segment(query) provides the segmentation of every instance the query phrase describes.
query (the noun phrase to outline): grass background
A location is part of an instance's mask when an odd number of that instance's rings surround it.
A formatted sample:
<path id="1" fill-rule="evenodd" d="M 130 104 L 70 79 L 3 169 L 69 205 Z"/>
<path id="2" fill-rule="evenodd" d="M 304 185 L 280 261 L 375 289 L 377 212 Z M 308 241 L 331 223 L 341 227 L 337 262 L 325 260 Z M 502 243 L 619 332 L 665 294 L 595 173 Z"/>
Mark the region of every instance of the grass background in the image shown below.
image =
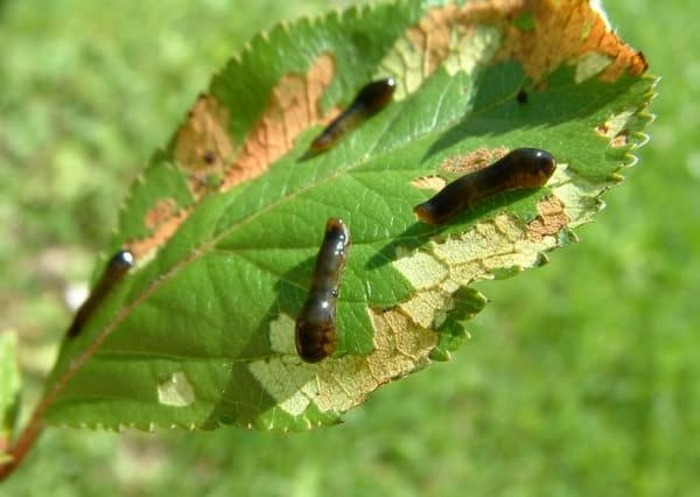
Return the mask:
<path id="1" fill-rule="evenodd" d="M 578 230 L 582 243 L 552 254 L 552 264 L 507 281 L 479 286 L 493 301 L 471 324 L 473 340 L 461 348 L 452 361 L 383 388 L 337 427 L 284 436 L 228 428 L 209 433 L 116 434 L 50 428 L 20 470 L 0 488 L 0 496 L 245 495 L 268 496 L 387 495 L 414 496 L 700 496 L 700 355 L 696 347 L 700 330 L 700 233 L 696 221 L 700 208 L 700 141 L 696 140 L 700 122 L 700 31 L 693 25 L 700 15 L 700 3 L 683 1 L 609 0 L 604 5 L 623 38 L 646 53 L 652 73 L 664 76 L 653 110 L 659 117 L 650 130 L 653 140 L 639 152 L 640 166 L 630 171 L 626 183 L 606 198 L 609 206 L 594 223 Z M 19 333 L 27 404 L 32 402 L 54 357 L 56 346 L 70 317 L 62 298 L 68 285 L 88 279 L 97 252 L 104 246 L 129 183 L 154 148 L 164 142 L 215 70 L 254 32 L 277 21 L 328 9 L 328 1 L 289 2 L 274 0 L 244 3 L 225 0 L 118 1 L 105 6 L 91 0 L 0 0 L 0 333 L 13 329 Z"/>

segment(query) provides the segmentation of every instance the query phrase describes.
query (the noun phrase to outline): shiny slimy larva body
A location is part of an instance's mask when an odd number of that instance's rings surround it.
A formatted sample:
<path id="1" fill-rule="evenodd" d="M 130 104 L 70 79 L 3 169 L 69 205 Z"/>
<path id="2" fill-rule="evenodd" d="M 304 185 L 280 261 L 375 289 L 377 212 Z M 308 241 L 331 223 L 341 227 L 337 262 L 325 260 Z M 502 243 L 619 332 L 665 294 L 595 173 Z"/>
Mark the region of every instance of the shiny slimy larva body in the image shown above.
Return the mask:
<path id="1" fill-rule="evenodd" d="M 303 158 L 309 158 L 329 150 L 348 133 L 384 108 L 391 102 L 396 86 L 396 81 L 392 78 L 386 78 L 369 83 L 360 90 L 350 106 L 346 109 L 324 129 L 320 135 L 314 139 Z"/>
<path id="2" fill-rule="evenodd" d="M 73 338 L 79 335 L 83 327 L 115 285 L 122 279 L 133 266 L 134 262 L 134 256 L 130 251 L 124 250 L 120 250 L 109 260 L 99 280 L 95 286 L 91 291 L 87 299 L 78 310 L 72 323 L 67 332 L 67 338 Z"/>
<path id="3" fill-rule="evenodd" d="M 348 228 L 341 219 L 331 218 L 326 225 L 324 238 L 320 249 L 317 255 L 308 296 L 296 320 L 295 335 L 296 348 L 299 355 L 304 361 L 312 363 L 320 361 L 334 352 L 337 346 L 336 317 L 336 304 L 339 293 L 340 278 L 345 265 L 350 242 L 350 233 Z"/>
<path id="4" fill-rule="evenodd" d="M 523 189 L 531 189 L 543 186 L 555 171 L 556 167 L 556 162 L 553 156 L 547 152 L 539 149 L 529 148 L 520 148 L 512 151 L 491 165 L 475 172 L 464 176 L 450 183 L 429 200 L 414 207 L 414 211 L 420 220 L 429 224 L 444 224 L 455 216 L 485 199 L 499 193 Z"/>

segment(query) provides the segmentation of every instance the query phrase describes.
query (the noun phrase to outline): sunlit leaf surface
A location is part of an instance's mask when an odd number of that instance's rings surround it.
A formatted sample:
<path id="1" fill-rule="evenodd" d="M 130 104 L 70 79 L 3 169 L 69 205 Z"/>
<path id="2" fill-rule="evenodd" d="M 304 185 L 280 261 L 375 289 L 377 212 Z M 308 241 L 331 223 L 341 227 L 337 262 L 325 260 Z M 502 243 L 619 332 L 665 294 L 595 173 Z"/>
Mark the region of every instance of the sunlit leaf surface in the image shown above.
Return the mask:
<path id="1" fill-rule="evenodd" d="M 485 298 L 468 285 L 478 280 L 507 277 L 547 262 L 544 253 L 575 240 L 572 228 L 588 221 L 604 205 L 598 196 L 621 180 L 621 170 L 635 162 L 630 150 L 644 143 L 653 78 L 645 76 L 645 58 L 621 42 L 599 14 L 583 0 L 498 1 L 471 1 L 462 6 L 413 1 L 356 9 L 314 21 L 302 20 L 256 38 L 216 76 L 164 148 L 155 154 L 124 205 L 116 238 L 102 261 L 121 248 L 134 253 L 136 266 L 114 286 L 75 339 L 67 339 L 48 385 L 48 417 L 52 422 L 77 426 L 213 428 L 224 422 L 267 429 L 304 429 L 338 420 L 341 413 L 359 404 L 378 386 L 448 356 L 466 335 L 462 324 L 484 306 Z M 497 194 L 439 227 L 419 222 L 412 210 L 455 178 L 485 166 L 517 147 L 539 147 L 555 155 L 559 167 L 544 188 Z M 312 365 L 301 361 L 294 347 L 294 322 L 306 298 L 326 219 L 338 216 L 350 227 L 352 241 L 337 308 L 338 348 L 332 356 Z M 397 82 L 392 103 L 345 136 L 327 152 L 308 157 L 309 145 L 368 82 L 391 77 Z"/>

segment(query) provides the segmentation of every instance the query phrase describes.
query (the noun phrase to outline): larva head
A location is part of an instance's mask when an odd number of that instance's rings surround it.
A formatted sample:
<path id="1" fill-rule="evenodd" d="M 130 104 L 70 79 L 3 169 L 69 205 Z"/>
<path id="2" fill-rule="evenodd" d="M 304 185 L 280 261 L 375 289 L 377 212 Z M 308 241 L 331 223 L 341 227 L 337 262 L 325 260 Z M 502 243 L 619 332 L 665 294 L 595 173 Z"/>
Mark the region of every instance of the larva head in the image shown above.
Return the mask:
<path id="1" fill-rule="evenodd" d="M 334 254 L 344 259 L 347 249 L 350 244 L 350 233 L 346 224 L 340 218 L 330 218 L 327 222 L 325 232 L 325 239 L 330 243 L 334 244 Z"/>
<path id="2" fill-rule="evenodd" d="M 396 86 L 396 81 L 392 78 L 387 78 L 369 83 L 361 89 L 352 105 L 364 107 L 368 115 L 372 115 L 381 110 L 391 102 Z"/>
<path id="3" fill-rule="evenodd" d="M 551 154 L 543 150 L 534 148 L 519 148 L 510 152 L 505 158 L 517 165 L 514 171 L 517 171 L 518 183 L 518 188 L 536 188 L 545 185 L 556 169 L 556 160 Z"/>
<path id="4" fill-rule="evenodd" d="M 429 201 L 427 201 L 422 203 L 415 206 L 413 210 L 417 217 L 422 221 L 428 224 L 440 224 L 441 220 L 437 214 L 435 205 Z"/>
<path id="5" fill-rule="evenodd" d="M 298 355 L 306 362 L 313 363 L 321 361 L 333 353 L 337 347 L 337 334 L 335 326 L 331 321 L 321 325 L 313 320 L 299 319 L 296 324 L 295 337 L 295 343 Z"/>
<path id="6" fill-rule="evenodd" d="M 114 254 L 108 263 L 108 267 L 113 270 L 123 270 L 125 271 L 131 268 L 134 264 L 134 257 L 133 253 L 127 250 L 121 250 Z"/>

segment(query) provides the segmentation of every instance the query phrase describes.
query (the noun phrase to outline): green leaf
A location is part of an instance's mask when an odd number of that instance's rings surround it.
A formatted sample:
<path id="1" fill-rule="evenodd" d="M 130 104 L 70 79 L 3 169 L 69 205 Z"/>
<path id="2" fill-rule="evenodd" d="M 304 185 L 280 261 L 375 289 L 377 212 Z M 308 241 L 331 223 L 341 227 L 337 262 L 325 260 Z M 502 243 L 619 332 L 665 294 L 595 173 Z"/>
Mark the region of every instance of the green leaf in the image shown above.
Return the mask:
<path id="1" fill-rule="evenodd" d="M 17 361 L 17 337 L 14 332 L 6 331 L 0 334 L 0 414 L 1 418 L 0 433 L 0 464 L 3 460 L 7 447 L 15 432 L 17 418 L 19 413 L 20 391 L 21 378 Z"/>
<path id="2" fill-rule="evenodd" d="M 480 280 L 508 277 L 546 262 L 545 252 L 576 240 L 572 229 L 590 220 L 603 205 L 599 195 L 621 181 L 620 172 L 635 161 L 630 151 L 646 142 L 642 130 L 652 119 L 646 112 L 654 82 L 641 55 L 622 43 L 587 0 L 538 1 L 503 7 L 503 2 L 470 2 L 463 6 L 413 1 L 353 9 L 315 21 L 302 20 L 257 37 L 217 75 L 167 145 L 155 154 L 124 205 L 112 251 L 127 247 L 136 257 L 136 267 L 110 291 L 76 338 L 66 340 L 48 384 L 46 402 L 49 421 L 77 426 L 213 428 L 222 423 L 277 430 L 302 429 L 338 421 L 340 414 L 357 405 L 379 386 L 444 358 L 467 336 L 463 323 L 482 309 L 487 300 L 468 285 Z M 546 149 L 558 159 L 558 169 L 545 188 L 495 195 L 441 228 L 419 223 L 411 209 L 449 181 L 497 158 L 510 149 L 527 146 Z M 306 297 L 315 258 L 328 217 L 341 217 L 351 229 L 353 243 L 342 282 L 337 314 L 339 342 L 336 354 L 316 364 L 303 363 L 294 350 L 294 321 Z M 368 81 L 391 76 L 398 81 L 394 102 L 351 133 L 329 152 L 300 161 L 312 140 Z"/>

